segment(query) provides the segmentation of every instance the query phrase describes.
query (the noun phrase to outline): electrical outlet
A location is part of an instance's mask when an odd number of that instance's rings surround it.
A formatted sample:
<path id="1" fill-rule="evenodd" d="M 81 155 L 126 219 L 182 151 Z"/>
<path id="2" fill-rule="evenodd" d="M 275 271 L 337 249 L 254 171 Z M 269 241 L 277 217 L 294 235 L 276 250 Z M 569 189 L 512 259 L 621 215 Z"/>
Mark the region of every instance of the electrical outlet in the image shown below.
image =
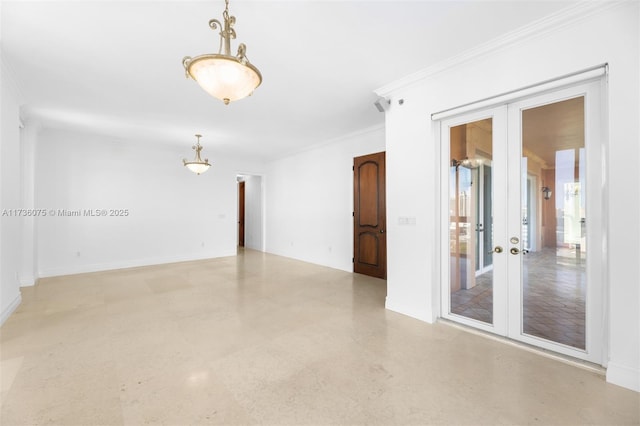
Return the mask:
<path id="1" fill-rule="evenodd" d="M 414 217 L 398 217 L 398 225 L 403 226 L 415 226 L 416 224 L 416 218 Z"/>

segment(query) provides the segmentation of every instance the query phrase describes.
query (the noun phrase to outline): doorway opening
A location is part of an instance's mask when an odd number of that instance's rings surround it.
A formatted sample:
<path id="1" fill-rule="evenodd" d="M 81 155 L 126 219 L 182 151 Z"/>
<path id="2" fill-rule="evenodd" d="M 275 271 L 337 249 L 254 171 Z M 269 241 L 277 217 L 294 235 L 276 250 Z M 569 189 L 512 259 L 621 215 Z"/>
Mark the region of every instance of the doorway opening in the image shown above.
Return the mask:
<path id="1" fill-rule="evenodd" d="M 236 176 L 237 184 L 237 239 L 238 247 L 264 251 L 264 201 L 263 178 L 261 175 L 243 173 Z"/>

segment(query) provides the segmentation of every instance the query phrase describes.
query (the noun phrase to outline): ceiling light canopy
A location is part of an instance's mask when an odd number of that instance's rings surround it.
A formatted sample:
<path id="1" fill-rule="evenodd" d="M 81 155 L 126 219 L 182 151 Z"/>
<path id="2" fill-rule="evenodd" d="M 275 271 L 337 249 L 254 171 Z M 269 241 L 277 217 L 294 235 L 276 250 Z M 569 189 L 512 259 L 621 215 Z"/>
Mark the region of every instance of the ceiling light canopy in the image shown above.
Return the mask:
<path id="1" fill-rule="evenodd" d="M 205 54 L 194 57 L 187 56 L 183 58 L 183 64 L 187 78 L 193 78 L 209 94 L 221 100 L 226 104 L 249 96 L 262 83 L 262 77 L 258 69 L 249 62 L 246 56 L 246 47 L 244 43 L 239 44 L 236 57 L 230 54 L 230 40 L 236 38 L 236 33 L 233 27 L 236 21 L 235 16 L 230 16 L 228 10 L 229 0 L 225 0 L 225 9 L 223 13 L 224 25 L 216 19 L 210 19 L 209 24 L 210 28 L 214 30 L 220 28 L 220 47 L 217 54 Z"/>
<path id="2" fill-rule="evenodd" d="M 197 144 L 192 147 L 196 152 L 194 160 L 190 162 L 183 158 L 184 167 L 185 166 L 190 170 L 198 175 L 205 172 L 209 169 L 211 165 L 208 161 L 208 159 L 202 160 L 200 154 L 202 147 L 199 142 L 201 135 L 196 133 Z"/>

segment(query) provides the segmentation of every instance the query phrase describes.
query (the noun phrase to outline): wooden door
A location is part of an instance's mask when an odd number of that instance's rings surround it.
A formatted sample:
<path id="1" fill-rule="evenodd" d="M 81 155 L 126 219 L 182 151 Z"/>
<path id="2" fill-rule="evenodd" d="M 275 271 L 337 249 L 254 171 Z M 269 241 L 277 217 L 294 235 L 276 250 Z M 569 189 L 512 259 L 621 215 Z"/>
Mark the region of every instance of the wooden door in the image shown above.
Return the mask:
<path id="1" fill-rule="evenodd" d="M 360 157 L 354 158 L 354 210 L 353 214 L 354 220 L 354 272 L 376 277 L 386 279 L 386 212 L 385 189 L 385 151 Z"/>
<path id="2" fill-rule="evenodd" d="M 238 244 L 241 248 L 245 246 L 245 182 L 239 182 L 238 191 L 239 196 L 238 223 Z"/>

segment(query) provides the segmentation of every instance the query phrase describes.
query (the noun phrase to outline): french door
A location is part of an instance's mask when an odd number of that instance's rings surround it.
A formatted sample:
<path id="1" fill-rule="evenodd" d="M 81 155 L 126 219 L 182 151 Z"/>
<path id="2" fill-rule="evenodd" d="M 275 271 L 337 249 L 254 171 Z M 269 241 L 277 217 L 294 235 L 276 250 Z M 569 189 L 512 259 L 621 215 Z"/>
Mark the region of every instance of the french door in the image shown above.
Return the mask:
<path id="1" fill-rule="evenodd" d="M 604 243 L 602 205 L 603 146 L 600 134 L 600 82 L 594 81 L 526 98 L 508 104 L 451 117 L 440 121 L 443 171 L 442 211 L 443 223 L 442 254 L 442 317 L 559 353 L 602 364 L 603 303 L 602 290 Z"/>

